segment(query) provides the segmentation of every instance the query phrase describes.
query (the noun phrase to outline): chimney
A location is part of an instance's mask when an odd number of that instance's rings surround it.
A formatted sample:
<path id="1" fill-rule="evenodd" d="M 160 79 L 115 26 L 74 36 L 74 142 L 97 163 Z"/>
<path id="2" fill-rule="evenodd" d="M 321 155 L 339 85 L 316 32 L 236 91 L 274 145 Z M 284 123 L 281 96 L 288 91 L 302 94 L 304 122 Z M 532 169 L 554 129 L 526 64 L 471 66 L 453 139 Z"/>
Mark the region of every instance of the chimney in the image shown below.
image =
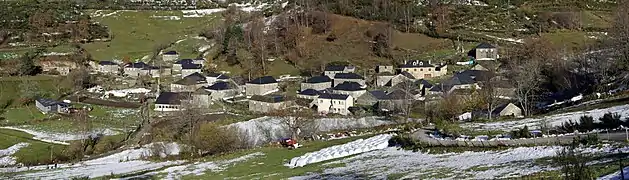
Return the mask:
<path id="1" fill-rule="evenodd" d="M 430 58 L 428 61 L 429 66 L 430 65 L 432 64 Z"/>

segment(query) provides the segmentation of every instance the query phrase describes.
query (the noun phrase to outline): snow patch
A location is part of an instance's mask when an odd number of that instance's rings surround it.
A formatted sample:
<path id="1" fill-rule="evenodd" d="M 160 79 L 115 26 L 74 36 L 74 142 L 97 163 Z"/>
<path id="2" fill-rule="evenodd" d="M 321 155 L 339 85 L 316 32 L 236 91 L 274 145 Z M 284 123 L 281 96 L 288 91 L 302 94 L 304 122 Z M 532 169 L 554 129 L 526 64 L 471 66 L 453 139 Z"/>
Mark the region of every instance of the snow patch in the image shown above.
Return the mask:
<path id="1" fill-rule="evenodd" d="M 12 165 L 16 164 L 16 160 L 14 157 L 10 156 L 14 154 L 22 148 L 29 146 L 31 144 L 22 142 L 14 145 L 6 149 L 0 149 L 0 166 L 5 166 Z"/>
<path id="2" fill-rule="evenodd" d="M 33 139 L 50 143 L 57 144 L 68 145 L 69 143 L 62 141 L 69 141 L 76 140 L 85 139 L 91 134 L 102 134 L 107 136 L 114 135 L 118 134 L 119 132 L 108 129 L 95 130 L 90 133 L 84 134 L 75 133 L 77 134 L 65 133 L 59 133 L 45 132 L 33 130 L 17 127 L 0 127 L 0 128 L 14 130 L 24 132 L 33 135 Z"/>
<path id="3" fill-rule="evenodd" d="M 93 178 L 111 175 L 114 174 L 125 174 L 158 169 L 167 166 L 176 165 L 184 163 L 186 161 L 177 161 L 155 162 L 139 160 L 159 152 L 152 152 L 153 146 L 160 146 L 163 151 L 157 155 L 164 157 L 170 155 L 178 155 L 180 152 L 180 146 L 176 143 L 152 143 L 136 149 L 130 149 L 104 157 L 73 164 L 59 164 L 56 169 L 49 169 L 52 165 L 45 165 L 26 168 L 12 167 L 14 168 L 0 168 L 0 172 L 20 172 L 30 170 L 40 170 L 42 171 L 18 175 L 14 178 L 21 179 L 70 179 L 73 177 L 86 177 Z"/>
<path id="4" fill-rule="evenodd" d="M 390 134 L 382 134 L 363 140 L 364 139 L 359 139 L 345 144 L 328 147 L 315 152 L 310 153 L 306 153 L 305 155 L 291 159 L 289 163 L 284 165 L 292 168 L 297 167 L 302 167 L 308 164 L 316 163 L 333 159 L 345 157 L 375 150 L 384 149 L 388 147 L 388 142 L 392 135 Z"/>
<path id="5" fill-rule="evenodd" d="M 570 120 L 578 121 L 580 117 L 585 116 L 591 116 L 594 118 L 595 122 L 606 113 L 617 113 L 623 117 L 629 117 L 629 105 L 622 105 L 601 109 L 597 109 L 586 111 L 581 111 L 565 113 L 547 116 L 539 118 L 529 118 L 517 120 L 509 121 L 498 122 L 488 123 L 466 123 L 461 125 L 462 127 L 467 128 L 471 128 L 477 130 L 496 130 L 509 131 L 518 129 L 527 126 L 531 129 L 535 129 L 539 128 L 541 122 L 545 122 L 551 127 L 557 127 L 563 125 L 561 124 Z"/>
<path id="6" fill-rule="evenodd" d="M 505 38 L 502 38 L 490 35 L 485 35 L 485 36 L 496 39 L 510 42 L 517 43 L 524 43 L 524 40 L 522 39 Z"/>
<path id="7" fill-rule="evenodd" d="M 153 15 L 149 17 L 159 19 L 170 20 L 178 20 L 182 19 L 178 16 L 161 16 Z"/>

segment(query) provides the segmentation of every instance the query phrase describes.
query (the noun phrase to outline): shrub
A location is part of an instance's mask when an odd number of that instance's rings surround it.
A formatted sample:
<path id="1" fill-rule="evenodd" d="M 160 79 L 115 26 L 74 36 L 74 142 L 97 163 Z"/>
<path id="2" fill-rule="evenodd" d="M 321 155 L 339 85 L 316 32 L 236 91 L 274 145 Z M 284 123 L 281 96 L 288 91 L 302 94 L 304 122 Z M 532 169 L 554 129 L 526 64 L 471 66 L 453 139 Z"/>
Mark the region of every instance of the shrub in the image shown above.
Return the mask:
<path id="1" fill-rule="evenodd" d="M 214 123 L 203 123 L 199 128 L 194 137 L 193 142 L 194 147 L 200 152 L 199 155 L 210 155 L 224 153 L 233 151 L 239 149 L 241 144 L 238 138 L 236 133 L 232 130 L 220 127 Z"/>
<path id="2" fill-rule="evenodd" d="M 582 132 L 589 131 L 595 129 L 595 125 L 593 117 L 589 116 L 583 116 L 581 117 L 580 117 L 578 130 Z"/>
<path id="3" fill-rule="evenodd" d="M 115 149 L 117 143 L 113 140 L 109 138 L 105 138 L 99 142 L 94 146 L 94 153 L 101 154 L 99 153 L 104 153 L 110 151 Z"/>
<path id="4" fill-rule="evenodd" d="M 616 128 L 622 124 L 621 117 L 619 114 L 613 113 L 606 113 L 600 119 L 602 128 L 610 129 L 615 128 Z"/>
<path id="5" fill-rule="evenodd" d="M 516 130 L 511 132 L 511 135 L 513 139 L 526 138 L 531 138 L 532 136 L 532 135 L 529 131 L 528 126 L 526 126 L 518 130 Z"/>

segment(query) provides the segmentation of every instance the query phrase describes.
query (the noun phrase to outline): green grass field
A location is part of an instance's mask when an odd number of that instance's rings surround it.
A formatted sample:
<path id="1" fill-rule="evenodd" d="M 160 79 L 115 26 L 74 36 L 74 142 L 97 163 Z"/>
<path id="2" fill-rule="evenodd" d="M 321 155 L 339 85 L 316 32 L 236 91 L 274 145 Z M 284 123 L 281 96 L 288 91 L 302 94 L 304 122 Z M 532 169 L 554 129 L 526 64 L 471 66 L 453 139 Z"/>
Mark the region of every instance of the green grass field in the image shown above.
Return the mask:
<path id="1" fill-rule="evenodd" d="M 197 50 L 201 45 L 206 45 L 206 41 L 192 38 L 196 36 L 204 29 L 208 28 L 219 20 L 216 16 L 210 15 L 202 17 L 190 18 L 184 18 L 182 11 L 101 11 L 97 12 L 92 10 L 87 12 L 92 14 L 94 20 L 108 26 L 112 38 L 110 42 L 96 42 L 83 45 L 96 60 L 119 59 L 126 57 L 133 59 L 137 58 L 141 58 L 146 55 L 150 55 L 155 47 L 160 44 L 168 44 L 177 42 L 179 40 L 190 38 L 176 44 L 173 48 L 168 49 L 179 51 L 182 58 L 189 57 L 193 58 L 198 55 Z M 174 19 L 170 21 L 170 17 L 178 17 L 179 20 Z M 113 14 L 108 16 L 103 16 L 106 14 Z"/>
<path id="2" fill-rule="evenodd" d="M 54 98 L 58 98 L 58 92 L 60 84 L 61 78 L 57 77 L 40 75 L 40 76 L 11 77 L 0 77 L 0 104 L 3 104 L 11 100 L 16 100 L 20 97 L 21 93 L 20 84 L 25 83 L 32 83 L 34 86 L 38 94 L 43 97 Z M 18 105 L 18 102 L 13 102 L 13 105 Z"/>
<path id="3" fill-rule="evenodd" d="M 25 133 L 17 131 L 5 129 L 0 129 L 0 139 L 2 139 L 0 142 L 0 149 L 5 149 L 11 146 L 22 142 L 29 143 L 29 145 L 23 148 L 18 151 L 13 155 L 18 163 L 39 162 L 45 161 L 50 159 L 51 150 L 53 154 L 62 152 L 66 146 L 62 145 L 52 144 L 40 141 L 33 140 L 32 135 Z"/>

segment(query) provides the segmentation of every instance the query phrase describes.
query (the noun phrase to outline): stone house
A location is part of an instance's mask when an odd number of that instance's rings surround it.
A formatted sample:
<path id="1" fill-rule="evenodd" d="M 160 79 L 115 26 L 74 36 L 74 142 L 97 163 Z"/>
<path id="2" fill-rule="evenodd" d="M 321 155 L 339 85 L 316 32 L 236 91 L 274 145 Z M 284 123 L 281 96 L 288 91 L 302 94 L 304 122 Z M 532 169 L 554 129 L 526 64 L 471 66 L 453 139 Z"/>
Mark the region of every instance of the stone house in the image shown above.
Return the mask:
<path id="1" fill-rule="evenodd" d="M 407 107 L 411 106 L 414 102 L 415 100 L 413 94 L 407 92 L 403 90 L 397 89 L 391 92 L 390 92 L 381 99 L 378 102 L 378 106 L 380 110 L 392 111 L 397 112 L 403 112 L 405 111 Z"/>
<path id="2" fill-rule="evenodd" d="M 212 84 L 216 82 L 223 81 L 227 81 L 231 78 L 230 77 L 224 74 L 211 72 L 206 74 L 205 75 L 207 80 L 209 84 Z"/>
<path id="3" fill-rule="evenodd" d="M 366 91 L 361 85 L 355 82 L 345 82 L 338 85 L 333 88 L 333 93 L 336 94 L 342 94 L 349 95 L 353 97 L 353 99 L 355 99 L 359 97 L 365 93 Z"/>
<path id="4" fill-rule="evenodd" d="M 397 85 L 398 83 L 415 79 L 410 73 L 406 72 L 402 72 L 402 73 L 396 75 L 388 74 L 387 73 L 378 75 L 376 79 L 376 86 L 378 87 L 389 86 L 389 87 Z"/>
<path id="5" fill-rule="evenodd" d="M 361 85 L 361 86 L 365 86 L 365 79 L 361 76 L 357 74 L 353 73 L 336 73 L 334 77 L 334 86 L 336 86 L 345 82 L 355 82 Z"/>
<path id="6" fill-rule="evenodd" d="M 124 75 L 130 76 L 131 77 L 135 77 L 148 75 L 152 77 L 159 77 L 159 67 L 153 66 L 151 66 L 143 62 L 137 62 L 133 63 L 127 63 L 124 67 Z"/>
<path id="7" fill-rule="evenodd" d="M 173 63 L 172 68 L 173 74 L 178 73 L 180 73 L 182 69 L 182 65 L 185 64 L 195 64 L 193 60 L 191 59 L 180 59 L 182 60 L 178 60 Z"/>
<path id="8" fill-rule="evenodd" d="M 208 84 L 204 76 L 198 73 L 194 73 L 192 74 L 187 76 L 182 79 L 175 82 L 171 84 L 171 92 L 193 92 L 200 88 L 204 86 L 207 86 Z"/>
<path id="9" fill-rule="evenodd" d="M 474 59 L 479 61 L 486 60 L 496 60 L 499 58 L 498 51 L 496 47 L 490 44 L 483 42 L 474 48 L 471 53 L 472 57 L 474 57 Z"/>
<path id="10" fill-rule="evenodd" d="M 337 114 L 346 115 L 350 114 L 349 108 L 354 106 L 354 98 L 348 95 L 340 94 L 322 94 L 315 100 L 317 107 L 317 111 L 322 114 L 334 113 Z"/>
<path id="11" fill-rule="evenodd" d="M 498 105 L 491 113 L 493 118 L 494 117 L 522 117 L 522 114 L 523 110 L 519 107 L 516 105 L 512 103 L 506 103 Z M 487 110 L 483 110 L 485 111 L 477 112 L 475 116 L 476 117 L 481 117 L 486 118 L 487 116 Z"/>
<path id="12" fill-rule="evenodd" d="M 249 111 L 254 112 L 263 113 L 267 113 L 272 112 L 278 110 L 284 109 L 287 107 L 288 103 L 284 97 L 280 95 L 267 95 L 263 96 L 257 95 L 253 95 L 249 100 Z"/>
<path id="13" fill-rule="evenodd" d="M 162 54 L 162 59 L 164 62 L 168 62 L 175 61 L 178 59 L 179 59 L 179 54 L 175 51 L 168 51 Z"/>
<path id="14" fill-rule="evenodd" d="M 191 98 L 191 105 L 192 105 L 198 108 L 209 108 L 209 107 L 212 103 L 211 96 L 211 92 L 208 91 L 202 87 L 191 93 L 190 92 Z"/>
<path id="15" fill-rule="evenodd" d="M 120 69 L 120 67 L 116 62 L 108 61 L 100 61 L 98 63 L 96 71 L 100 73 L 107 74 L 118 74 Z"/>
<path id="16" fill-rule="evenodd" d="M 210 96 L 210 100 L 220 100 L 234 97 L 239 95 L 240 93 L 239 89 L 238 89 L 237 85 L 232 82 L 231 82 L 220 81 L 215 83 L 210 86 L 203 88 L 207 91 L 211 93 Z"/>
<path id="17" fill-rule="evenodd" d="M 40 98 L 35 100 L 37 109 L 41 112 L 45 114 L 50 113 L 67 113 L 70 106 L 70 103 L 63 102 L 45 98 Z"/>
<path id="18" fill-rule="evenodd" d="M 263 76 L 250 81 L 246 83 L 246 97 L 250 97 L 254 95 L 264 95 L 279 91 L 279 88 L 278 83 L 274 77 L 270 76 Z"/>
<path id="19" fill-rule="evenodd" d="M 383 99 L 386 95 L 387 93 L 384 91 L 379 90 L 375 90 L 373 91 L 369 91 L 365 93 L 356 99 L 356 104 L 358 105 L 369 106 L 373 106 L 377 104 L 379 100 Z"/>
<path id="20" fill-rule="evenodd" d="M 305 99 L 309 99 L 313 100 L 317 98 L 321 93 L 319 91 L 312 89 L 307 89 L 302 91 L 298 93 L 297 92 L 297 97 L 300 98 Z"/>
<path id="21" fill-rule="evenodd" d="M 331 79 L 327 76 L 314 76 L 316 77 L 312 77 L 301 83 L 301 90 L 313 89 L 318 91 L 330 88 L 332 87 L 332 79 Z"/>
<path id="22" fill-rule="evenodd" d="M 334 79 L 335 75 L 338 73 L 351 73 L 355 72 L 355 67 L 353 66 L 341 66 L 333 65 L 329 65 L 327 66 L 326 66 L 324 71 L 324 75 L 330 77 L 328 78 Z"/>
<path id="23" fill-rule="evenodd" d="M 447 65 L 443 64 L 438 64 L 434 65 L 430 63 L 430 61 L 411 60 L 413 61 L 408 61 L 403 65 L 400 66 L 400 70 L 403 72 L 407 72 L 411 74 L 414 78 L 419 79 L 423 79 L 437 77 L 442 76 L 447 74 Z"/>
<path id="24" fill-rule="evenodd" d="M 175 112 L 185 110 L 184 103 L 189 102 L 191 97 L 190 98 L 190 93 L 165 92 L 161 92 L 157 98 L 155 102 L 154 111 L 159 112 Z"/>
<path id="25" fill-rule="evenodd" d="M 394 74 L 395 72 L 394 66 L 377 66 L 376 69 L 376 73 L 387 73 Z"/>
<path id="26" fill-rule="evenodd" d="M 198 64 L 182 64 L 181 77 L 185 77 L 191 74 L 196 73 L 201 73 L 202 67 L 202 65 Z"/>

